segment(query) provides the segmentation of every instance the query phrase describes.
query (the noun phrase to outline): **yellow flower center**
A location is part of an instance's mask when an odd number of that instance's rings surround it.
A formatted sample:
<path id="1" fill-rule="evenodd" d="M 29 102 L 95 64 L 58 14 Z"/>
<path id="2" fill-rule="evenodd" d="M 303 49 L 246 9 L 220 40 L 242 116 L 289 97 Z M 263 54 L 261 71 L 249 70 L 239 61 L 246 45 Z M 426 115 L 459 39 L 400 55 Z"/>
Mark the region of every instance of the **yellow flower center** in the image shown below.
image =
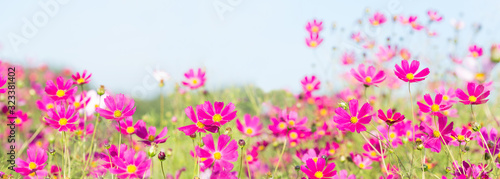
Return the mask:
<path id="1" fill-rule="evenodd" d="M 354 116 L 352 118 L 351 116 L 350 122 L 355 124 L 356 123 L 358 122 L 358 118 Z"/>
<path id="2" fill-rule="evenodd" d="M 61 97 L 65 96 L 65 91 L 63 90 L 59 90 L 56 92 L 56 96 Z"/>
<path id="3" fill-rule="evenodd" d="M 326 116 L 328 111 L 326 109 L 322 109 L 321 108 L 320 113 L 322 116 Z"/>
<path id="4" fill-rule="evenodd" d="M 284 122 L 280 122 L 278 126 L 279 126 L 280 129 L 285 129 L 286 125 Z"/>
<path id="5" fill-rule="evenodd" d="M 433 132 L 433 136 L 436 138 L 440 137 L 441 135 L 439 131 L 435 130 Z"/>
<path id="6" fill-rule="evenodd" d="M 329 152 L 330 155 L 336 154 L 334 153 L 336 152 L 335 149 L 330 149 Z"/>
<path id="7" fill-rule="evenodd" d="M 372 25 L 378 26 L 376 25 L 379 25 L 379 21 L 374 21 L 373 20 Z"/>
<path id="8" fill-rule="evenodd" d="M 368 76 L 368 77 L 365 78 L 365 82 L 367 83 L 371 83 L 372 82 L 372 78 Z"/>
<path id="9" fill-rule="evenodd" d="M 439 105 L 435 104 L 434 103 L 431 107 L 431 110 L 434 112 L 436 112 L 440 110 L 440 109 Z"/>
<path id="10" fill-rule="evenodd" d="M 37 173 L 33 172 L 28 175 L 30 176 L 35 176 L 36 174 Z"/>
<path id="11" fill-rule="evenodd" d="M 449 116 L 450 112 L 449 110 L 445 110 L 444 112 L 443 110 L 443 114 L 446 116 Z"/>
<path id="12" fill-rule="evenodd" d="M 122 112 L 119 110 L 115 110 L 114 113 L 114 117 L 117 118 L 121 117 L 122 116 Z"/>
<path id="13" fill-rule="evenodd" d="M 77 81 L 78 84 L 81 84 L 85 82 L 85 79 L 81 78 L 80 77 Z"/>
<path id="14" fill-rule="evenodd" d="M 476 52 L 472 52 L 472 56 L 475 58 L 476 58 L 480 55 Z"/>
<path id="15" fill-rule="evenodd" d="M 32 170 L 36 168 L 37 168 L 37 164 L 33 162 L 30 162 L 29 165 L 29 169 Z"/>
<path id="16" fill-rule="evenodd" d="M 393 122 L 395 120 L 391 118 L 386 119 L 391 122 Z"/>
<path id="17" fill-rule="evenodd" d="M 306 87 L 307 91 L 312 91 L 313 87 L 311 84 L 307 84 Z"/>
<path id="18" fill-rule="evenodd" d="M 298 134 L 295 132 L 291 132 L 290 134 L 290 138 L 295 139 L 299 138 L 298 137 Z"/>
<path id="19" fill-rule="evenodd" d="M 378 155 L 377 154 L 375 151 L 373 151 L 369 154 L 374 157 Z"/>
<path id="20" fill-rule="evenodd" d="M 16 118 L 15 121 L 16 124 L 21 124 L 22 120 L 20 118 Z"/>
<path id="21" fill-rule="evenodd" d="M 216 152 L 212 155 L 214 155 L 214 159 L 219 160 L 223 157 L 222 156 L 220 152 Z"/>
<path id="22" fill-rule="evenodd" d="M 472 102 L 476 102 L 477 100 L 478 99 L 474 96 L 469 96 L 469 101 Z"/>
<path id="23" fill-rule="evenodd" d="M 414 78 L 414 74 L 412 73 L 408 73 L 406 76 L 407 79 L 409 80 L 413 80 Z"/>
<path id="24" fill-rule="evenodd" d="M 54 105 L 51 103 L 47 104 L 46 107 L 47 109 L 51 109 L 54 108 Z"/>
<path id="25" fill-rule="evenodd" d="M 465 136 L 462 135 L 458 135 L 457 138 L 457 140 L 461 141 L 465 141 Z"/>
<path id="26" fill-rule="evenodd" d="M 291 120 L 289 122 L 288 120 L 288 124 L 291 126 L 294 126 L 295 125 L 295 121 Z"/>
<path id="27" fill-rule="evenodd" d="M 198 84 L 198 80 L 196 79 L 192 79 L 192 84 L 194 85 Z"/>
<path id="28" fill-rule="evenodd" d="M 389 136 L 392 140 L 393 139 L 396 137 L 396 134 L 392 132 L 390 134 L 389 132 Z"/>
<path id="29" fill-rule="evenodd" d="M 323 130 L 319 130 L 318 133 L 318 135 L 325 135 L 325 131 Z"/>
<path id="30" fill-rule="evenodd" d="M 365 169 L 365 165 L 363 163 L 359 163 L 361 164 L 358 164 L 359 168 L 363 169 L 364 167 Z"/>
<path id="31" fill-rule="evenodd" d="M 443 100 L 448 101 L 450 97 L 448 95 L 444 95 L 443 98 Z"/>
<path id="32" fill-rule="evenodd" d="M 317 178 L 322 178 L 323 177 L 323 173 L 320 171 L 316 171 L 318 172 L 315 172 L 314 176 Z"/>
<path id="33" fill-rule="evenodd" d="M 73 104 L 75 108 L 79 108 L 81 106 L 80 102 L 76 102 L 76 100 Z"/>
<path id="34" fill-rule="evenodd" d="M 94 162 L 90 162 L 92 163 L 90 164 L 92 168 L 98 167 L 97 166 L 97 162 L 93 161 Z"/>
<path id="35" fill-rule="evenodd" d="M 294 147 L 298 144 L 294 141 L 289 144 L 291 145 L 289 146 Z"/>
<path id="36" fill-rule="evenodd" d="M 253 157 L 250 155 L 249 154 L 246 158 L 246 160 L 250 162 L 251 161 L 253 161 Z"/>
<path id="37" fill-rule="evenodd" d="M 484 82 L 486 79 L 486 74 L 484 73 L 477 73 L 475 77 L 476 80 L 482 82 Z"/>
<path id="38" fill-rule="evenodd" d="M 311 43 L 310 41 L 310 46 L 312 47 L 316 47 L 318 45 L 316 41 L 312 41 Z"/>
<path id="39" fill-rule="evenodd" d="M 135 128 L 133 127 L 127 127 L 126 130 L 127 133 L 130 134 L 135 132 Z"/>
<path id="40" fill-rule="evenodd" d="M 67 124 L 68 120 L 65 118 L 60 118 L 59 121 L 59 125 L 62 125 L 63 126 Z"/>
<path id="41" fill-rule="evenodd" d="M 155 136 L 151 135 L 148 137 L 149 142 L 150 140 L 152 143 L 155 139 Z"/>
<path id="42" fill-rule="evenodd" d="M 319 31 L 319 27 L 315 26 L 314 25 L 311 29 L 312 32 L 317 33 Z"/>
<path id="43" fill-rule="evenodd" d="M 213 121 L 216 122 L 220 122 L 222 120 L 222 116 L 219 114 L 215 114 L 213 117 Z"/>
<path id="44" fill-rule="evenodd" d="M 317 163 L 318 159 L 318 157 L 314 157 L 312 158 L 315 163 Z"/>
<path id="45" fill-rule="evenodd" d="M 137 171 L 137 167 L 134 165 L 128 165 L 126 171 L 129 173 L 135 173 Z"/>
<path id="46" fill-rule="evenodd" d="M 251 128 L 247 128 L 245 132 L 247 133 L 245 134 L 252 135 L 253 133 L 253 129 Z"/>
<path id="47" fill-rule="evenodd" d="M 196 123 L 196 126 L 201 129 L 205 127 L 205 125 L 199 121 Z"/>
<path id="48" fill-rule="evenodd" d="M 75 132 L 77 136 L 80 136 L 84 133 L 80 130 L 78 130 Z"/>

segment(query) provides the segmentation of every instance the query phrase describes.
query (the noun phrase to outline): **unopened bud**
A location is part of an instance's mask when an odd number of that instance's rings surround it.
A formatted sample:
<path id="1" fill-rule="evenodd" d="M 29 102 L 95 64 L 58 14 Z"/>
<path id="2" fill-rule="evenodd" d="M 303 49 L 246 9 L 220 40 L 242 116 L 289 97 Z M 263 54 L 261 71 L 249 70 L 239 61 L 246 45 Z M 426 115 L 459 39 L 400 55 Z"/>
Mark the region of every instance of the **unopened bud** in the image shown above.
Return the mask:
<path id="1" fill-rule="evenodd" d="M 479 124 L 480 123 L 474 122 L 472 124 L 472 130 L 476 132 L 480 131 L 481 127 L 481 125 Z"/>
<path id="2" fill-rule="evenodd" d="M 295 170 L 298 171 L 299 171 L 301 167 L 298 165 L 296 167 L 295 165 Z"/>
<path id="3" fill-rule="evenodd" d="M 452 170 L 452 168 L 450 167 L 446 167 L 446 170 L 445 168 L 446 173 L 450 173 Z"/>
<path id="4" fill-rule="evenodd" d="M 188 135 L 193 139 L 197 138 L 196 137 L 196 133 L 192 133 L 194 134 Z"/>
<path id="5" fill-rule="evenodd" d="M 349 109 L 348 108 L 347 104 L 344 102 L 340 102 L 339 104 L 339 108 L 340 107 L 345 110 Z"/>
<path id="6" fill-rule="evenodd" d="M 233 130 L 229 127 L 228 126 L 225 130 L 224 134 L 226 135 L 230 135 L 232 131 Z"/>
<path id="7" fill-rule="evenodd" d="M 158 158 L 160 161 L 164 161 L 166 157 L 165 152 L 161 151 L 158 153 Z"/>
<path id="8" fill-rule="evenodd" d="M 340 155 L 340 160 L 341 162 L 345 162 L 346 161 L 346 157 L 342 155 L 341 157 Z"/>
<path id="9" fill-rule="evenodd" d="M 48 151 L 50 155 L 54 155 L 55 153 L 55 149 L 53 148 L 49 149 Z"/>
<path id="10" fill-rule="evenodd" d="M 104 95 L 105 91 L 105 88 L 102 84 L 98 90 L 97 89 L 97 94 L 101 96 Z"/>
<path id="11" fill-rule="evenodd" d="M 465 151 L 469 151 L 470 149 L 470 147 L 469 146 L 465 146 L 464 149 Z"/>
<path id="12" fill-rule="evenodd" d="M 486 160 L 490 160 L 492 158 L 490 154 L 489 153 L 485 153 L 484 158 Z"/>
<path id="13" fill-rule="evenodd" d="M 241 147 L 244 147 L 246 143 L 243 139 L 241 139 L 238 141 L 238 145 Z"/>
<path id="14" fill-rule="evenodd" d="M 423 167 L 424 171 L 428 171 L 428 165 L 427 164 L 423 164 Z"/>
<path id="15" fill-rule="evenodd" d="M 425 147 L 421 144 L 419 144 L 418 146 L 417 144 L 417 149 L 420 150 L 421 150 Z"/>
<path id="16" fill-rule="evenodd" d="M 105 145 L 104 143 L 104 148 L 107 149 L 108 149 L 112 146 L 108 143 L 106 143 Z"/>

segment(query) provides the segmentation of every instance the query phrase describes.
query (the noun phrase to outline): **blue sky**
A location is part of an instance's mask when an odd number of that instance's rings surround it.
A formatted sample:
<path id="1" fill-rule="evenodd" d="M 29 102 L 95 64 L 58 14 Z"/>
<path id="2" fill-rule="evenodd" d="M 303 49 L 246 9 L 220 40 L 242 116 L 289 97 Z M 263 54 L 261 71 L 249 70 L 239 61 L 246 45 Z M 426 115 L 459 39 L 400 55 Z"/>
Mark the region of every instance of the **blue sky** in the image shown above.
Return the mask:
<path id="1" fill-rule="evenodd" d="M 427 9 L 437 9 L 445 18 L 443 22 L 432 27 L 441 35 L 431 43 L 440 47 L 442 51 L 450 50 L 445 41 L 455 33 L 449 23 L 452 18 L 465 20 L 467 28 L 474 22 L 480 22 L 483 26 L 483 32 L 473 41 L 479 44 L 489 44 L 500 41 L 500 36 L 496 32 L 500 27 L 500 1 L 471 1 L 461 0 L 427 1 L 405 0 L 364 1 L 312 0 L 308 1 L 298 0 L 205 0 L 201 1 L 157 0 L 142 1 L 120 0 L 99 1 L 95 0 L 76 1 L 72 0 L 48 0 L 18 1 L 0 0 L 0 41 L 1 46 L 0 59 L 26 64 L 36 64 L 47 63 L 56 67 L 68 67 L 80 71 L 86 69 L 92 73 L 94 84 L 103 84 L 115 91 L 130 93 L 134 90 L 149 85 L 148 71 L 158 68 L 166 71 L 172 75 L 174 81 L 182 81 L 182 74 L 190 68 L 205 67 L 207 71 L 208 88 L 213 89 L 231 85 L 254 84 L 266 90 L 285 88 L 297 91 L 300 87 L 300 79 L 307 75 L 315 74 L 336 84 L 335 80 L 342 69 L 335 62 L 339 55 L 339 50 L 333 51 L 333 47 L 342 48 L 352 30 L 356 29 L 355 21 L 363 16 L 366 8 L 370 8 L 370 12 L 381 11 L 390 14 L 417 15 L 426 20 Z M 58 9 L 52 9 L 55 13 L 48 17 L 46 22 L 36 27 L 37 33 L 27 38 L 22 44 L 15 47 L 9 39 L 13 34 L 22 35 L 23 26 L 27 25 L 23 19 L 33 22 L 33 17 L 41 17 L 40 13 L 48 12 L 38 3 L 57 2 Z M 312 50 L 305 46 L 304 38 L 308 35 L 304 28 L 306 22 L 316 18 L 324 21 L 325 29 L 322 36 L 326 40 L 318 49 Z M 417 35 L 408 46 L 412 45 L 421 48 L 422 42 Z M 464 39 L 470 39 L 471 31 L 463 30 Z M 334 21 L 338 30 L 332 31 Z M 218 11 L 215 5 L 227 11 Z M 328 69 L 327 73 L 322 71 Z"/>

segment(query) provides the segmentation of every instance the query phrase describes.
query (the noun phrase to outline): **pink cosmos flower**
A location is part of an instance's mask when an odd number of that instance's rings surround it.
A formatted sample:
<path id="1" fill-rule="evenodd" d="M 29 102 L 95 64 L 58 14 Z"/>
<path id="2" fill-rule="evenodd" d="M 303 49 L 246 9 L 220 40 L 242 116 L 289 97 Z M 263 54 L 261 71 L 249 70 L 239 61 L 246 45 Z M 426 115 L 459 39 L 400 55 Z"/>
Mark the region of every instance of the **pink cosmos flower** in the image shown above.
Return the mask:
<path id="1" fill-rule="evenodd" d="M 461 89 L 459 87 L 456 91 L 457 96 L 460 100 L 460 102 L 466 105 L 476 105 L 485 103 L 489 100 L 485 98 L 489 97 L 490 91 L 488 91 L 484 92 L 484 86 L 482 85 L 476 85 L 475 83 L 469 82 L 467 85 L 467 90 L 468 94 L 464 93 L 465 92 Z"/>
<path id="2" fill-rule="evenodd" d="M 249 137 L 259 136 L 261 133 L 263 128 L 259 118 L 256 116 L 253 117 L 249 114 L 245 114 L 244 117 L 244 123 L 243 125 L 238 118 L 237 121 L 236 119 L 237 129 L 245 135 Z"/>
<path id="3" fill-rule="evenodd" d="M 355 174 L 348 175 L 348 174 L 347 170 L 342 170 L 338 172 L 339 173 L 332 178 L 335 179 L 356 179 L 356 178 Z"/>
<path id="4" fill-rule="evenodd" d="M 16 161 L 16 167 L 14 167 L 15 172 L 19 173 L 20 174 L 29 178 L 36 177 L 43 178 L 49 173 L 43 168 L 45 167 L 48 156 L 45 150 L 41 148 L 30 147 L 27 150 L 28 159 L 24 160 L 20 159 L 21 158 L 16 158 L 15 163 Z"/>
<path id="5" fill-rule="evenodd" d="M 386 22 L 386 18 L 382 13 L 376 12 L 370 19 L 369 17 L 369 22 L 374 26 L 382 25 L 382 24 Z"/>
<path id="6" fill-rule="evenodd" d="M 342 58 L 341 56 L 341 60 L 342 64 L 347 65 L 353 64 L 355 61 L 355 56 L 354 52 L 350 51 L 352 52 L 347 52 L 343 53 Z"/>
<path id="7" fill-rule="evenodd" d="M 201 68 L 198 68 L 197 74 L 196 72 L 195 74 L 193 69 L 191 69 L 183 75 L 186 77 L 186 80 L 182 82 L 183 85 L 188 87 L 191 89 L 196 89 L 201 87 L 204 86 L 206 80 L 205 73 Z"/>
<path id="8" fill-rule="evenodd" d="M 100 107 L 95 110 L 102 115 L 104 118 L 108 119 L 112 119 L 116 121 L 120 121 L 126 117 L 132 116 L 135 112 L 136 108 L 134 106 L 135 102 L 132 98 L 128 103 L 127 99 L 124 94 L 119 94 L 116 96 L 116 100 L 111 96 L 107 96 L 104 100 L 105 104 L 108 108 L 109 109 L 105 109 Z"/>
<path id="9" fill-rule="evenodd" d="M 85 126 L 85 123 L 83 118 L 80 118 L 78 122 L 78 124 L 75 129 L 74 134 L 82 139 L 86 136 L 91 135 L 93 133 L 94 129 L 94 125 L 91 123 L 87 124 L 87 126 Z"/>
<path id="10" fill-rule="evenodd" d="M 129 149 L 124 152 L 124 157 L 122 158 L 118 157 L 112 158 L 113 162 L 116 166 L 116 168 L 113 168 L 109 169 L 110 173 L 115 174 L 120 178 L 143 178 L 145 172 L 146 172 L 150 169 L 151 161 L 151 160 L 147 158 L 146 152 L 142 151 L 139 151 L 136 158 L 136 151 L 133 149 Z"/>
<path id="11" fill-rule="evenodd" d="M 303 119 L 299 119 L 298 114 L 297 112 L 292 110 L 289 112 L 288 113 L 286 109 L 283 109 L 280 114 L 280 119 L 284 120 L 287 125 L 288 128 L 290 129 L 294 129 L 304 131 L 309 131 L 309 129 L 306 125 L 308 118 L 306 117 L 301 118 Z"/>
<path id="12" fill-rule="evenodd" d="M 361 169 L 366 170 L 372 169 L 372 168 L 371 164 L 373 163 L 371 159 L 369 158 L 365 158 L 360 155 L 356 155 L 353 157 L 353 161 L 356 165 L 357 166 Z"/>
<path id="13" fill-rule="evenodd" d="M 357 42 L 359 43 L 360 42 L 364 39 L 361 35 L 361 32 L 356 32 L 352 34 L 351 35 L 351 39 L 352 39 Z"/>
<path id="14" fill-rule="evenodd" d="M 389 61 L 393 58 L 395 57 L 397 49 L 392 47 L 390 46 L 392 45 L 387 45 L 387 48 L 383 46 L 379 46 L 379 50 L 376 54 L 377 58 L 378 56 L 379 61 L 384 62 Z"/>
<path id="15" fill-rule="evenodd" d="M 50 175 L 55 176 L 53 177 L 57 179 L 59 177 L 61 170 L 61 168 L 56 165 L 52 165 L 50 169 Z"/>
<path id="16" fill-rule="evenodd" d="M 464 143 L 470 141 L 472 138 L 472 132 L 465 126 L 461 128 L 457 127 L 452 134 L 452 136 L 454 139 L 456 143 L 456 146 L 458 146 L 458 143 Z"/>
<path id="17" fill-rule="evenodd" d="M 52 98 L 46 95 L 45 95 L 41 97 L 43 98 L 42 99 L 37 101 L 36 103 L 38 108 L 39 109 L 45 112 L 49 111 L 50 109 L 54 108 L 54 100 L 52 100 Z"/>
<path id="18" fill-rule="evenodd" d="M 307 92 L 311 92 L 314 91 L 319 90 L 321 82 L 316 78 L 317 77 L 313 75 L 309 78 L 307 75 L 301 82 L 303 90 Z"/>
<path id="19" fill-rule="evenodd" d="M 157 135 L 156 134 L 156 127 L 152 126 L 149 127 L 149 129 L 146 129 L 146 127 L 144 123 L 140 123 L 137 127 L 136 131 L 136 135 L 142 139 L 144 140 L 139 141 L 147 145 L 152 145 L 152 143 L 158 144 L 166 142 L 166 140 L 170 137 L 164 137 L 167 135 L 168 131 L 167 127 L 164 127 L 162 131 Z"/>
<path id="20" fill-rule="evenodd" d="M 451 122 L 448 126 L 447 123 L 447 117 L 445 116 L 439 116 L 438 119 L 438 126 L 434 126 L 432 127 L 430 126 L 425 123 L 421 123 L 420 130 L 425 133 L 427 134 L 427 138 L 425 139 L 423 144 L 425 148 L 430 148 L 432 152 L 437 152 L 438 154 L 441 150 L 441 145 L 442 141 L 446 146 L 450 141 L 454 140 L 450 137 L 452 135 L 453 131 L 453 122 Z"/>
<path id="21" fill-rule="evenodd" d="M 102 166 L 107 169 L 112 168 L 116 168 L 116 166 L 114 163 L 118 158 L 124 160 L 125 160 L 124 155 L 125 157 L 125 151 L 127 151 L 127 147 L 128 148 L 126 144 L 122 144 L 120 145 L 120 149 L 115 145 L 111 145 L 109 149 L 105 150 L 105 152 L 103 152 L 104 157 L 100 158 L 104 161 L 104 164 Z M 120 154 L 118 154 L 118 150 L 120 150 Z"/>
<path id="22" fill-rule="evenodd" d="M 418 16 L 410 16 L 408 21 L 414 30 L 420 30 L 424 27 L 421 25 L 416 21 L 417 17 Z"/>
<path id="23" fill-rule="evenodd" d="M 393 147 L 398 147 L 398 146 L 403 144 L 402 141 L 401 135 L 398 135 L 398 129 L 394 127 L 391 127 L 389 131 L 388 128 L 389 130 L 388 126 L 382 125 L 380 125 L 376 127 L 380 132 L 382 136 L 378 137 L 384 141 L 385 140 L 389 140 L 389 141 Z M 379 144 L 377 139 L 377 143 L 373 144 L 371 144 L 375 147 L 377 147 Z"/>
<path id="24" fill-rule="evenodd" d="M 196 146 L 195 151 L 196 149 L 196 155 L 202 158 L 206 158 L 206 160 L 202 161 L 205 166 L 213 166 L 213 171 L 221 171 L 219 170 L 227 171 L 231 171 L 234 167 L 232 163 L 238 160 L 238 145 L 236 141 L 231 139 L 228 135 L 223 135 L 225 134 L 220 135 L 218 140 L 217 149 L 215 147 L 213 138 L 212 134 L 208 134 L 202 138 L 205 145 L 203 148 Z"/>
<path id="25" fill-rule="evenodd" d="M 211 125 L 219 127 L 234 119 L 236 116 L 237 111 L 235 111 L 235 105 L 232 103 L 228 103 L 224 108 L 224 102 L 218 102 L 216 101 L 212 106 L 212 102 L 206 101 L 201 108 L 203 110 L 197 110 L 200 119 L 201 118 L 207 120 L 203 123 L 206 125 Z"/>
<path id="26" fill-rule="evenodd" d="M 441 16 L 436 12 L 438 11 L 430 10 L 428 11 L 428 15 L 431 21 L 435 21 L 438 22 L 442 20 L 442 16 Z"/>
<path id="27" fill-rule="evenodd" d="M 8 79 L 6 75 L 5 77 L 1 75 L 0 74 L 0 93 L 4 93 L 8 90 L 7 86 L 6 88 L 1 88 L 2 87 L 6 84 Z"/>
<path id="28" fill-rule="evenodd" d="M 385 72 L 381 70 L 381 71 L 376 72 L 376 71 L 375 67 L 371 66 L 368 67 L 367 71 L 365 71 L 365 67 L 364 64 L 360 64 L 358 67 L 358 71 L 357 73 L 353 67 L 350 71 L 350 72 L 358 81 L 362 83 L 366 86 L 370 86 L 372 85 L 377 86 L 376 84 L 380 83 L 385 80 L 386 76 L 385 77 Z"/>
<path id="29" fill-rule="evenodd" d="M 14 122 L 16 126 L 21 126 L 26 122 L 29 120 L 28 117 L 27 113 L 23 113 L 23 111 L 22 110 L 18 110 L 15 114 L 16 118 L 9 119 Z"/>
<path id="30" fill-rule="evenodd" d="M 90 101 L 90 97 L 86 97 L 86 93 L 85 91 L 80 94 L 81 95 L 75 96 L 70 96 L 67 101 L 75 107 L 75 110 L 79 110 L 85 108 L 83 107 L 87 106 Z"/>
<path id="31" fill-rule="evenodd" d="M 308 178 L 313 179 L 330 179 L 336 175 L 338 173 L 334 169 L 336 165 L 332 162 L 333 163 L 326 164 L 326 162 L 324 159 L 320 158 L 316 162 L 312 159 L 307 160 L 305 165 L 301 165 L 301 171 L 305 174 L 306 174 Z"/>
<path id="32" fill-rule="evenodd" d="M 67 110 L 63 105 L 57 105 L 47 113 L 48 117 L 46 120 L 49 124 L 51 126 L 59 131 L 71 131 L 75 129 L 76 125 L 75 123 L 78 121 L 78 116 L 73 106 L 68 106 Z"/>
<path id="33" fill-rule="evenodd" d="M 72 87 L 73 83 L 73 82 L 69 80 L 65 82 L 64 83 L 64 78 L 60 76 L 60 77 L 57 78 L 56 83 L 55 85 L 54 82 L 49 80 L 46 84 L 45 91 L 54 101 L 64 100 L 71 96 L 73 96 L 76 92 L 77 91 L 77 87 Z"/>
<path id="34" fill-rule="evenodd" d="M 420 65 L 420 62 L 414 59 L 411 63 L 411 67 L 409 64 L 407 60 L 402 60 L 401 67 L 397 64 L 395 66 L 396 69 L 394 71 L 397 77 L 402 80 L 406 82 L 412 83 L 421 81 L 425 79 L 425 78 L 430 72 L 428 68 L 426 68 L 417 73 L 417 71 Z"/>
<path id="35" fill-rule="evenodd" d="M 472 58 L 477 58 L 483 55 L 483 51 L 481 47 L 478 47 L 477 45 L 473 45 L 469 47 L 470 56 L 474 57 Z"/>
<path id="36" fill-rule="evenodd" d="M 482 135 L 483 136 L 485 140 L 487 145 L 485 145 L 480 136 L 476 136 L 476 139 L 478 143 L 478 145 L 485 149 L 484 152 L 487 153 L 491 152 L 492 155 L 496 156 L 500 151 L 500 136 L 498 136 L 497 130 L 493 127 L 492 127 L 488 135 L 488 132 L 486 128 L 482 128 L 480 131 L 480 135 Z"/>
<path id="37" fill-rule="evenodd" d="M 398 112 L 396 112 L 392 109 L 390 107 L 387 111 L 387 116 L 382 109 L 379 109 L 378 112 L 378 118 L 382 120 L 388 124 L 390 126 L 391 126 L 399 122 L 402 122 L 405 118 L 406 117 Z"/>
<path id="38" fill-rule="evenodd" d="M 126 116 L 125 121 L 117 121 L 121 124 L 114 127 L 120 132 L 125 135 L 130 135 L 135 134 L 137 129 L 142 125 L 143 127 L 145 124 L 145 122 L 141 120 L 138 120 L 134 126 L 133 122 L 133 118 L 131 117 L 127 117 Z"/>
<path id="39" fill-rule="evenodd" d="M 308 148 L 310 149 L 301 150 L 297 150 L 296 152 L 296 156 L 302 160 L 302 162 L 307 163 L 307 160 L 312 159 L 315 163 L 319 161 L 320 160 L 325 160 L 321 157 L 327 155 L 327 152 L 323 150 L 319 150 L 318 148 Z"/>
<path id="40" fill-rule="evenodd" d="M 330 159 L 333 159 L 333 157 L 336 153 L 337 149 L 340 147 L 338 143 L 334 142 L 328 143 L 330 142 L 326 142 L 326 145 L 324 149 L 323 150 L 328 154 Z"/>
<path id="41" fill-rule="evenodd" d="M 400 51 L 400 55 L 403 60 L 409 60 L 411 58 L 411 54 L 408 49 L 404 48 L 403 47 Z"/>
<path id="42" fill-rule="evenodd" d="M 435 100 L 433 101 L 430 95 L 431 94 L 426 94 L 425 96 L 424 94 L 424 99 L 426 103 L 427 104 L 422 103 L 419 101 L 417 102 L 417 106 L 418 104 L 420 110 L 425 113 L 429 113 L 432 115 L 443 115 L 442 111 L 446 110 L 452 107 L 451 106 L 451 105 L 444 103 L 443 102 L 443 96 L 442 94 L 438 94 L 435 96 Z"/>
<path id="43" fill-rule="evenodd" d="M 329 129 L 328 131 L 328 126 L 326 122 L 324 122 L 323 126 L 317 128 L 317 129 L 314 133 L 314 137 L 315 139 L 319 139 L 325 136 L 327 136 L 331 135 L 331 131 Z"/>
<path id="44" fill-rule="evenodd" d="M 316 19 L 312 21 L 307 23 L 306 28 L 307 31 L 312 34 L 317 34 L 323 29 L 322 25 L 322 21 L 317 21 Z"/>
<path id="45" fill-rule="evenodd" d="M 189 107 L 185 108 L 185 112 L 187 116 L 194 124 L 189 125 L 181 127 L 178 128 L 178 130 L 183 132 L 188 136 L 192 134 L 197 132 L 206 133 L 206 130 L 210 132 L 215 133 L 219 130 L 217 126 L 212 126 L 207 124 L 211 123 L 207 120 L 204 120 L 196 114 L 191 106 L 187 106 Z M 203 107 L 202 105 L 198 105 L 196 108 L 198 114 L 202 113 Z"/>
<path id="46" fill-rule="evenodd" d="M 363 131 L 366 131 L 366 127 L 364 125 L 369 123 L 371 121 L 371 117 L 372 117 L 370 114 L 372 110 L 372 108 L 369 103 L 365 103 L 358 112 L 358 100 L 354 99 L 349 102 L 349 108 L 350 114 L 349 114 L 341 107 L 340 107 L 335 110 L 336 116 L 334 116 L 334 121 L 339 124 L 338 125 L 339 130 L 344 131 L 348 130 L 352 132 L 356 132 L 359 133 Z"/>
<path id="47" fill-rule="evenodd" d="M 442 94 L 444 103 L 447 104 L 453 104 L 457 103 L 457 100 L 454 99 L 456 96 L 455 90 L 453 88 L 449 88 L 447 91 L 444 86 L 442 86 L 435 90 L 436 94 Z"/>
<path id="48" fill-rule="evenodd" d="M 319 34 L 310 34 L 310 37 L 306 38 L 305 41 L 307 46 L 313 48 L 315 48 L 322 43 L 323 39 L 319 37 Z"/>
<path id="49" fill-rule="evenodd" d="M 72 75 L 73 81 L 74 79 L 74 84 L 79 85 L 81 85 L 86 84 L 90 82 L 90 77 L 92 76 L 91 72 L 87 77 L 87 72 L 85 69 L 81 75 L 80 74 L 79 72 L 76 72 L 76 74 Z"/>
<path id="50" fill-rule="evenodd" d="M 252 148 L 246 151 L 246 162 L 249 162 L 247 163 L 252 164 L 258 161 L 258 151 L 259 151 L 258 147 L 254 146 Z"/>

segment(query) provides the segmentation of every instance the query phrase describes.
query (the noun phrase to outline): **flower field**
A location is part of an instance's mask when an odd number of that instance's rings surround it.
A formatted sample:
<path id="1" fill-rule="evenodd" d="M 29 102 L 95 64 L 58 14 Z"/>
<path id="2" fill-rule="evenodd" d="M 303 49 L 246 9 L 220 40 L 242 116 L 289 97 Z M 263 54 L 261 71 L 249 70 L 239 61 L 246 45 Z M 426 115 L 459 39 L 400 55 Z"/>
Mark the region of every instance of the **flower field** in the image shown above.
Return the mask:
<path id="1" fill-rule="evenodd" d="M 415 50 L 408 42 L 390 37 L 419 35 L 430 41 L 441 34 L 432 28 L 444 21 L 441 13 L 430 9 L 425 16 L 389 16 L 381 12 L 368 11 L 355 25 L 374 29 L 387 34 L 372 36 L 359 28 L 350 31 L 347 37 L 357 50 L 338 50 L 341 55 L 334 59 L 334 65 L 346 69 L 336 80 L 344 83 L 339 90 L 329 88 L 331 84 L 317 75 L 304 74 L 302 80 L 290 85 L 300 88 L 300 93 L 283 89 L 264 91 L 251 84 L 212 90 L 206 87 L 210 82 L 212 69 L 201 67 L 186 69 L 182 80 L 174 81 L 166 71 L 153 72 L 160 94 L 153 99 L 134 99 L 129 94 L 115 93 L 104 84 L 96 84 L 92 81 L 100 77 L 87 70 L 79 71 L 54 69 L 48 66 L 27 66 L 4 59 L 0 62 L 1 154 L 0 176 L 4 178 L 184 178 L 308 178 L 312 179 L 377 178 L 383 179 L 412 178 L 455 178 L 459 179 L 500 178 L 500 108 L 498 90 L 500 76 L 497 64 L 500 60 L 500 44 L 481 44 L 458 38 L 461 30 L 469 28 L 475 33 L 482 33 L 477 26 L 465 27 L 462 21 L 454 21 L 450 27 L 458 35 L 446 45 L 453 47 L 452 52 L 438 51 L 438 55 Z M 332 25 L 317 18 L 304 23 L 304 47 L 313 51 L 325 44 Z M 436 56 L 446 57 L 435 60 Z"/>

